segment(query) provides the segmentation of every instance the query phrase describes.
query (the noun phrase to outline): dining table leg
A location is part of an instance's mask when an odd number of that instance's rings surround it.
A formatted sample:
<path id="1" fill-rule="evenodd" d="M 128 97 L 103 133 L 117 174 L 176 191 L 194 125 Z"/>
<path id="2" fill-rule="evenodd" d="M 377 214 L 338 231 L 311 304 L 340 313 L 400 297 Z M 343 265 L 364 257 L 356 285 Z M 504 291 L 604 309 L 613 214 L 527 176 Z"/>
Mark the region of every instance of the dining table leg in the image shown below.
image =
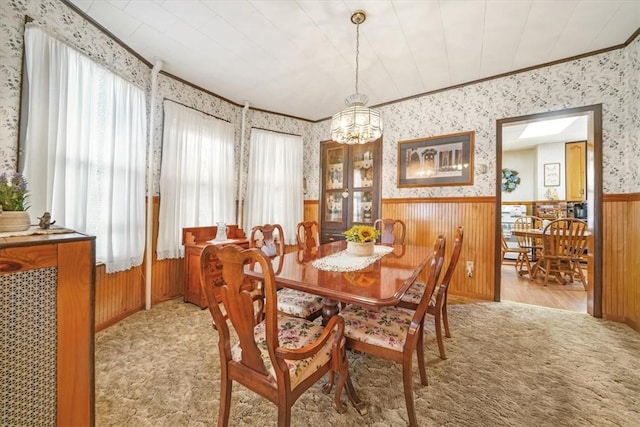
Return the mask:
<path id="1" fill-rule="evenodd" d="M 323 326 L 326 326 L 330 318 L 339 313 L 339 302 L 335 300 L 328 298 L 323 298 L 322 318 L 322 322 Z"/>
<path id="2" fill-rule="evenodd" d="M 360 415 L 367 415 L 367 408 L 365 403 L 360 398 L 351 380 L 351 375 L 348 375 L 345 384 L 346 393 L 349 400 Z M 328 298 L 323 298 L 322 319 L 322 324 L 326 326 L 330 318 L 339 313 L 339 301 Z"/>

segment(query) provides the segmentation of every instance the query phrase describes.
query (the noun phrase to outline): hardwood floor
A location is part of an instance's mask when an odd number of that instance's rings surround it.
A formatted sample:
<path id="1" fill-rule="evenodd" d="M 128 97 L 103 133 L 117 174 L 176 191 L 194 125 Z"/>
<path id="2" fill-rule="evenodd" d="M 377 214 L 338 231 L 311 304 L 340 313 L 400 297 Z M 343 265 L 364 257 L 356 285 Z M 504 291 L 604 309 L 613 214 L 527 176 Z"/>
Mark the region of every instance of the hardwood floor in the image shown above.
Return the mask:
<path id="1" fill-rule="evenodd" d="M 517 274 L 513 263 L 506 260 L 502 266 L 501 283 L 501 300 L 523 303 L 534 305 L 585 313 L 587 310 L 587 293 L 581 282 L 577 281 L 563 285 L 551 280 L 546 287 L 543 283 L 542 278 L 538 278 L 534 281 L 529 280 L 528 275 L 522 276 Z"/>

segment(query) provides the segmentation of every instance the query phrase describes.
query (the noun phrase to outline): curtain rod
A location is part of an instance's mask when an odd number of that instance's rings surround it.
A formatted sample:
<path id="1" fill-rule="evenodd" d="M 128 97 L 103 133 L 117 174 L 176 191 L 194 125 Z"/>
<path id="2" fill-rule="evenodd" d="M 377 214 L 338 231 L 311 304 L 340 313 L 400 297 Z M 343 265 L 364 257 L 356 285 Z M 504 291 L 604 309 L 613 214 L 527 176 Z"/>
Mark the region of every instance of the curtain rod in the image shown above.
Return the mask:
<path id="1" fill-rule="evenodd" d="M 301 135 L 297 134 L 284 132 L 271 130 L 272 129 L 268 129 L 256 127 L 252 127 L 252 129 L 262 130 L 265 131 L 282 134 L 294 136 L 302 137 Z"/>
<path id="2" fill-rule="evenodd" d="M 208 116 L 216 118 L 216 119 L 224 121 L 228 123 L 231 123 L 231 121 L 217 116 L 203 111 L 176 101 L 168 98 L 164 98 L 165 101 L 169 101 L 180 105 L 185 107 L 199 112 Z"/>

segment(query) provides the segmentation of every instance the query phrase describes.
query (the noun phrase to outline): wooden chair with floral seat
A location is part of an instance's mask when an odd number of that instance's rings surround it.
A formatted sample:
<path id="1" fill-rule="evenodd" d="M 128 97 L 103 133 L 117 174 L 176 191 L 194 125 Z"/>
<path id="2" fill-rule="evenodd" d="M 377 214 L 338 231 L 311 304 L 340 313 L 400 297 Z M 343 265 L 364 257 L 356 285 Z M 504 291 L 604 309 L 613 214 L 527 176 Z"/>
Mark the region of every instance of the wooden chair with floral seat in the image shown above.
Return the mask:
<path id="1" fill-rule="evenodd" d="M 448 292 L 449 286 L 459 260 L 464 236 L 464 230 L 462 226 L 459 226 L 456 231 L 453 249 L 444 277 L 436 293 L 435 291 L 428 305 L 427 314 L 434 315 L 434 325 L 440 358 L 444 360 L 446 359 L 442 330 L 444 325 L 445 337 L 451 338 L 448 319 L 447 308 Z M 405 294 L 398 305 L 403 308 L 407 308 L 412 310 L 416 309 L 424 292 L 426 286 L 424 282 L 415 282 Z"/>
<path id="2" fill-rule="evenodd" d="M 374 226 L 379 232 L 379 243 L 384 244 L 404 244 L 406 232 L 406 225 L 402 220 L 394 219 L 378 219 L 374 222 Z"/>
<path id="3" fill-rule="evenodd" d="M 544 272 L 544 285 L 546 286 L 550 277 L 554 277 L 560 284 L 567 284 L 563 276 L 568 278 L 569 282 L 573 282 L 574 276 L 578 275 L 584 284 L 585 280 L 584 276 L 581 271 L 576 270 L 576 264 L 579 268 L 579 261 L 582 256 L 587 245 L 587 239 L 585 234 L 587 230 L 587 224 L 584 220 L 569 218 L 564 218 L 551 221 L 544 229 L 542 233 L 543 248 L 541 258 L 537 264 L 538 270 Z"/>
<path id="4" fill-rule="evenodd" d="M 297 245 L 299 250 L 311 249 L 319 246 L 319 226 L 317 221 L 303 221 L 298 223 L 296 229 L 297 229 L 296 238 Z"/>
<path id="5" fill-rule="evenodd" d="M 341 313 L 345 323 L 345 335 L 347 339 L 347 348 L 376 356 L 402 364 L 404 394 L 410 426 L 418 426 L 415 410 L 413 394 L 412 363 L 414 350 L 416 352 L 420 377 L 422 385 L 428 385 L 424 356 L 424 319 L 431 296 L 436 287 L 436 282 L 443 264 L 445 245 L 445 238 L 441 234 L 435 242 L 424 294 L 415 311 L 407 310 L 396 306 L 384 307 L 377 311 L 370 310 L 354 305 L 348 305 Z"/>
<path id="6" fill-rule="evenodd" d="M 277 310 L 277 293 L 273 268 L 269 258 L 256 248 L 245 249 L 232 244 L 223 246 L 209 245 L 204 248 L 201 257 L 201 285 L 219 337 L 218 344 L 221 368 L 218 426 L 227 426 L 229 422 L 232 386 L 235 381 L 264 397 L 278 406 L 278 426 L 289 426 L 291 421 L 291 407 L 300 396 L 328 372 L 329 378 L 322 390 L 328 394 L 334 386 L 335 373 L 339 374 L 334 401 L 336 410 L 341 414 L 347 410 L 340 398 L 348 374 L 348 366 L 345 354 L 344 321 L 339 315 L 333 316 L 325 327 L 301 318 L 280 315 Z M 264 273 L 263 292 L 265 299 L 263 312 L 256 316 L 252 283 L 245 274 L 245 265 L 257 262 Z M 209 257 L 214 253 L 222 267 L 222 280 L 213 283 L 209 279 Z M 216 293 L 220 295 L 221 303 L 219 307 L 215 297 Z M 231 329 L 238 338 L 232 337 Z"/>
<path id="7" fill-rule="evenodd" d="M 278 289 L 278 309 L 282 312 L 297 317 L 313 320 L 319 317 L 322 313 L 323 299 L 319 296 L 287 288 Z M 265 224 L 265 225 L 253 227 L 251 233 L 249 241 L 250 247 L 260 248 L 265 255 L 272 259 L 278 257 L 282 260 L 285 253 L 285 242 L 283 228 L 278 224 Z"/>

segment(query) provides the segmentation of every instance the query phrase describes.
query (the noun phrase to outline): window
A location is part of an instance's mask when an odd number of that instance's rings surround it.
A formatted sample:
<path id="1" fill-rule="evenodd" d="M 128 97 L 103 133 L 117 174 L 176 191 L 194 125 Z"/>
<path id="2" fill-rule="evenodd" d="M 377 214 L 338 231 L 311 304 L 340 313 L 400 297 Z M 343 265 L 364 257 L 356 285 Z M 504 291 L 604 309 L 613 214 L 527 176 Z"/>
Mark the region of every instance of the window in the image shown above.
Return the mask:
<path id="1" fill-rule="evenodd" d="M 31 219 L 48 210 L 57 224 L 81 232 L 96 236 L 96 260 L 106 264 L 106 271 L 110 273 L 125 270 L 142 263 L 145 240 L 145 170 L 146 108 L 144 91 L 111 72 L 33 25 L 28 23 L 25 33 L 25 69 L 27 74 L 26 131 L 23 143 L 24 149 L 23 173 L 29 181 Z"/>
<path id="2" fill-rule="evenodd" d="M 276 223 L 282 225 L 286 244 L 295 244 L 296 224 L 303 220 L 303 139 L 299 136 L 291 135 L 255 129 L 252 129 L 251 135 L 244 223 L 249 232 L 253 226 L 270 223 Z"/>
<path id="3" fill-rule="evenodd" d="M 158 259 L 177 258 L 184 256 L 184 248 L 182 244 L 182 227 L 188 227 L 213 225 L 217 222 L 233 223 L 235 210 L 234 185 L 234 130 L 231 124 L 193 109 L 187 108 L 171 101 L 164 101 L 164 127 L 160 189 L 159 233 L 156 252 Z"/>

